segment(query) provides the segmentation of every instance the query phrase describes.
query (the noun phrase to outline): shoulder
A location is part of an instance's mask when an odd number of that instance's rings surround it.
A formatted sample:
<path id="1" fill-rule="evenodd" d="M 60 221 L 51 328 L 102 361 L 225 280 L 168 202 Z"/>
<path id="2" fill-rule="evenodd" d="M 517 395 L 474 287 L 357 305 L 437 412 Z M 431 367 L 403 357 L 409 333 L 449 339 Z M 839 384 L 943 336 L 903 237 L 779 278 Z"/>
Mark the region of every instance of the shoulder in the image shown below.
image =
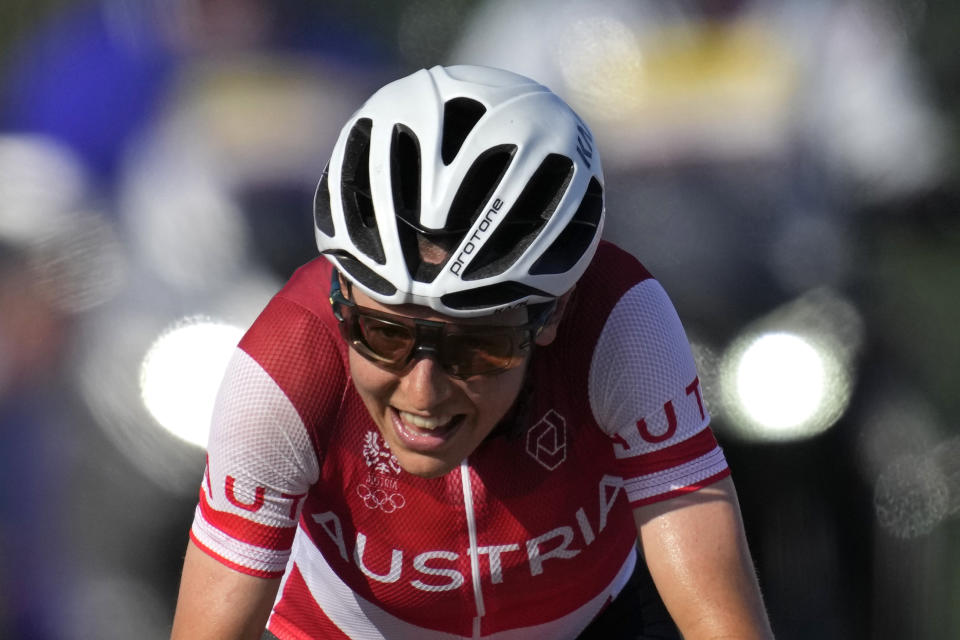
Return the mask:
<path id="1" fill-rule="evenodd" d="M 649 271 L 632 255 L 610 242 L 602 241 L 593 260 L 576 287 L 570 308 L 561 326 L 562 336 L 569 343 L 582 345 L 586 342 L 595 342 L 599 337 L 613 310 L 629 291 L 645 281 L 655 282 Z"/>
<path id="2" fill-rule="evenodd" d="M 580 315 L 593 318 L 600 328 L 592 333 L 594 348 L 591 366 L 594 374 L 599 370 L 612 370 L 616 376 L 620 367 L 611 367 L 611 362 L 622 366 L 630 362 L 632 369 L 641 368 L 651 375 L 686 378 L 692 365 L 689 343 L 680 318 L 666 291 L 644 266 L 630 254 L 607 242 L 598 253 L 598 257 L 583 280 L 579 309 Z"/>
<path id="3" fill-rule="evenodd" d="M 592 410 L 598 421 L 608 433 L 622 431 L 633 432 L 638 422 L 667 410 L 685 413 L 676 437 L 681 438 L 702 430 L 708 420 L 699 398 L 699 383 L 694 359 L 683 324 L 668 294 L 656 279 L 641 265 L 619 250 L 608 253 L 610 267 L 594 272 L 595 288 L 602 293 L 597 322 L 601 326 L 591 340 L 588 389 Z"/>
<path id="4" fill-rule="evenodd" d="M 323 396 L 346 384 L 346 347 L 339 338 L 337 326 L 328 302 L 331 265 L 326 259 L 318 258 L 298 269 L 283 288 L 271 300 L 238 344 L 280 387 L 295 402 L 315 402 L 321 387 L 325 389 Z"/>
<path id="5" fill-rule="evenodd" d="M 329 286 L 332 267 L 327 260 L 320 258 L 308 263 L 297 270 L 282 289 L 272 299 L 254 322 L 241 342 L 241 347 L 257 360 L 267 352 L 305 341 L 312 342 L 333 334 L 336 329 L 336 322 L 329 305 Z"/>
<path id="6" fill-rule="evenodd" d="M 288 300 L 308 310 L 311 314 L 321 318 L 333 318 L 330 309 L 329 297 L 331 277 L 333 268 L 331 263 L 323 257 L 318 257 L 297 269 L 277 296 Z"/>
<path id="7" fill-rule="evenodd" d="M 577 284 L 559 327 L 556 339 L 545 349 L 541 358 L 552 363 L 541 374 L 553 385 L 562 384 L 575 394 L 586 393 L 589 386 L 588 376 L 604 335 L 610 333 L 605 328 L 610 322 L 613 312 L 630 291 L 645 282 L 655 283 L 649 271 L 633 256 L 610 242 L 602 241 L 590 265 Z"/>
<path id="8" fill-rule="evenodd" d="M 601 241 L 595 256 L 590 265 L 578 284 L 578 288 L 589 294 L 614 300 L 618 300 L 623 294 L 637 283 L 654 278 L 641 262 L 631 254 L 612 243 L 607 241 Z"/>

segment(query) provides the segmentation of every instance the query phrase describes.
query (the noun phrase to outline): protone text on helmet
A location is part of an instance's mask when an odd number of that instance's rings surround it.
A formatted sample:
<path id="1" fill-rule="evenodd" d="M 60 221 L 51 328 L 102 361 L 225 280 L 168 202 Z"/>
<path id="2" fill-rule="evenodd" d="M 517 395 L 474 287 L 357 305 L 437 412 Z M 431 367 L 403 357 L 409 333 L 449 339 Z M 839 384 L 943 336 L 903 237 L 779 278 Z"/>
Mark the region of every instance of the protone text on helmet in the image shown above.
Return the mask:
<path id="1" fill-rule="evenodd" d="M 501 199 L 496 198 L 484 214 L 483 218 L 477 228 L 449 268 L 455 274 L 459 276 L 469 257 L 480 244 L 481 241 L 491 226 L 494 218 L 502 208 L 504 203 Z"/>

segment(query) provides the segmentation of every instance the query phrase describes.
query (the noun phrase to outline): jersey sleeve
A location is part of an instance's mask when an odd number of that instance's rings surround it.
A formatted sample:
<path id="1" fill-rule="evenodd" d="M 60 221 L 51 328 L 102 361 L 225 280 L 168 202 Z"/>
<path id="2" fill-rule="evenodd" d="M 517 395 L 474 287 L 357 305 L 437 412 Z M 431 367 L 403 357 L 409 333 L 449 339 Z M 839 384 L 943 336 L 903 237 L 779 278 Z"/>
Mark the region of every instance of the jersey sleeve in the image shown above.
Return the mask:
<path id="1" fill-rule="evenodd" d="M 276 297 L 242 340 L 229 365 L 216 400 L 207 452 L 207 464 L 190 535 L 197 546 L 226 565 L 250 575 L 269 578 L 281 576 L 287 563 L 302 504 L 311 486 L 317 482 L 322 458 L 316 426 L 332 421 L 342 398 L 344 377 L 342 360 L 330 336 L 318 319 L 291 301 Z"/>
<path id="2" fill-rule="evenodd" d="M 629 500 L 633 507 L 666 499 L 701 488 L 729 474 L 725 458 L 709 428 L 709 416 L 703 400 L 695 363 L 681 322 L 665 291 L 655 279 L 648 278 L 629 288 L 612 309 L 604 325 L 591 360 L 588 385 L 591 409 L 600 426 L 612 439 L 619 473 L 623 478 Z"/>

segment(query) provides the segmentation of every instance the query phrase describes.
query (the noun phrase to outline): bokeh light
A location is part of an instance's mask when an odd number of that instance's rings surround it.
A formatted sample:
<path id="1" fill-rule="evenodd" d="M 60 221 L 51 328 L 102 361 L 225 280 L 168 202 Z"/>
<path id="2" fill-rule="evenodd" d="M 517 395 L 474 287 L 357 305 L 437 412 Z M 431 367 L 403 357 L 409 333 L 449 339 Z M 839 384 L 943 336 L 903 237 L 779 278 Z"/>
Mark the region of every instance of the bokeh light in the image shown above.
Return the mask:
<path id="1" fill-rule="evenodd" d="M 743 340 L 728 351 L 723 367 L 724 403 L 728 410 L 728 426 L 739 435 L 757 440 L 788 440 L 813 436 L 830 427 L 842 412 L 849 397 L 850 380 L 837 358 L 823 347 L 803 336 L 782 332 L 760 334 Z"/>
<path id="2" fill-rule="evenodd" d="M 880 475 L 875 485 L 874 504 L 878 522 L 883 530 L 899 538 L 915 538 L 931 532 L 948 514 L 950 502 L 950 488 L 945 475 L 931 455 L 904 455 L 895 460 Z"/>
<path id="3" fill-rule="evenodd" d="M 187 318 L 165 332 L 151 345 L 144 358 L 141 369 L 140 384 L 143 402 L 154 419 L 165 429 L 174 435 L 199 447 L 205 447 L 216 393 L 227 364 L 242 334 L 242 328 L 202 318 Z"/>
<path id="4" fill-rule="evenodd" d="M 141 275 L 126 295 L 103 307 L 84 325 L 71 376 L 101 430 L 132 466 L 159 487 L 176 495 L 190 495 L 195 491 L 208 425 L 201 424 L 209 411 L 230 352 L 236 346 L 243 329 L 249 325 L 279 287 L 277 280 L 256 271 L 227 282 L 221 290 L 189 304 Z M 192 307 L 194 312 L 184 312 L 183 307 Z"/>
<path id="5" fill-rule="evenodd" d="M 856 356 L 862 339 L 862 322 L 856 309 L 842 297 L 827 290 L 815 290 L 776 310 L 747 327 L 726 349 L 721 359 L 719 384 L 724 412 L 721 426 L 734 436 L 754 441 L 786 441 L 810 438 L 833 426 L 848 408 L 854 382 Z"/>
<path id="6" fill-rule="evenodd" d="M 196 446 L 174 437 L 157 423 L 147 410 L 141 398 L 139 375 L 144 355 L 156 339 L 165 329 L 165 323 L 161 318 L 142 311 L 128 308 L 110 308 L 104 319 L 84 327 L 81 346 L 76 356 L 72 377 L 97 426 L 127 462 L 154 485 L 174 494 L 188 495 L 195 490 L 197 475 L 196 465 L 202 463 L 204 453 Z"/>
<path id="7" fill-rule="evenodd" d="M 46 136 L 22 134 L 2 134 L 0 138 L 0 240 L 23 244 L 37 241 L 55 234 L 65 225 L 72 224 L 71 214 L 88 197 L 89 181 L 80 159 L 64 145 Z"/>
<path id="8" fill-rule="evenodd" d="M 937 417 L 935 409 L 928 400 L 911 388 L 909 384 L 902 382 L 875 387 L 865 402 L 866 407 L 858 417 L 859 427 L 854 454 L 860 472 L 864 479 L 871 484 L 901 456 L 926 457 L 941 438 L 945 429 Z"/>
<path id="9" fill-rule="evenodd" d="M 762 335 L 747 346 L 738 357 L 734 381 L 737 395 L 745 411 L 752 420 L 776 432 L 788 431 L 809 420 L 817 411 L 824 400 L 826 377 L 825 359 L 813 345 L 798 336 L 783 333 Z"/>

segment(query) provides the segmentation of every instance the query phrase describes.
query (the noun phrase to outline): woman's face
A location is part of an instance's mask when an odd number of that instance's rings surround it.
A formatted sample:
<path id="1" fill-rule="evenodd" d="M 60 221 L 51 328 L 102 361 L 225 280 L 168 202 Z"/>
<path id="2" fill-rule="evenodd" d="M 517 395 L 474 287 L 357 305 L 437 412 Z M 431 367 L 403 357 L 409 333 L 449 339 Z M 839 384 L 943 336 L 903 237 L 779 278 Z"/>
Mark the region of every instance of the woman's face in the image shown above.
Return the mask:
<path id="1" fill-rule="evenodd" d="M 350 369 L 354 384 L 371 416 L 402 468 L 409 473 L 423 477 L 436 477 L 447 473 L 473 452 L 490 433 L 514 403 L 523 385 L 529 354 L 519 366 L 492 374 L 461 379 L 449 375 L 431 355 L 416 359 L 400 372 L 388 371 L 368 360 L 351 348 L 349 352 Z M 385 307 L 354 288 L 354 302 L 361 307 L 416 318 L 448 322 L 453 320 L 423 307 L 408 305 Z M 492 325 L 520 325 L 526 323 L 526 310 L 517 309 L 481 319 L 454 319 L 458 323 Z"/>

